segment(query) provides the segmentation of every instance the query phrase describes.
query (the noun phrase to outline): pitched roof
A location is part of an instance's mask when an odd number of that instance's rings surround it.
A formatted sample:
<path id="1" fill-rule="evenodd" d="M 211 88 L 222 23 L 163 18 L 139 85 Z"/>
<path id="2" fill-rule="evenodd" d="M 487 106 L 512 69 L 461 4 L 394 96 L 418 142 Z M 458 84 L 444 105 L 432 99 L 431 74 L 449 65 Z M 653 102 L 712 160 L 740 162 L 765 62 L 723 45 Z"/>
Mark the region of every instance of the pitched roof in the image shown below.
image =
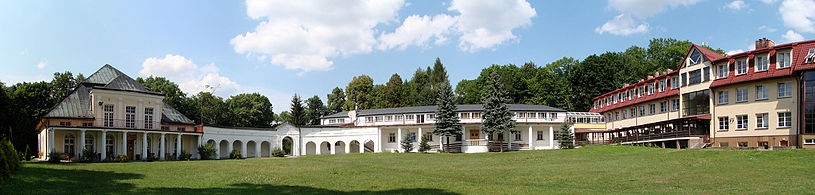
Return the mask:
<path id="1" fill-rule="evenodd" d="M 379 109 L 357 110 L 357 116 L 385 115 L 390 114 L 420 113 L 432 113 L 436 111 L 437 106 L 416 106 L 412 107 L 385 108 Z M 513 104 L 506 104 L 509 106 L 509 110 L 514 111 L 541 111 L 562 112 L 566 112 L 566 110 L 551 107 L 544 105 Z M 480 104 L 461 104 L 457 105 L 457 112 L 472 111 L 483 111 L 483 106 Z M 321 118 L 343 118 L 348 116 L 348 111 L 344 112 L 341 112 L 326 116 Z"/>
<path id="2" fill-rule="evenodd" d="M 138 82 L 110 65 L 105 65 L 98 70 L 78 85 L 71 94 L 66 97 L 44 117 L 49 118 L 78 118 L 93 119 L 94 117 L 90 109 L 92 105 L 89 94 L 91 89 L 101 89 L 133 92 L 144 93 L 154 95 L 164 95 L 162 93 L 151 91 Z M 194 122 L 167 104 L 163 103 L 162 122 L 190 124 Z"/>

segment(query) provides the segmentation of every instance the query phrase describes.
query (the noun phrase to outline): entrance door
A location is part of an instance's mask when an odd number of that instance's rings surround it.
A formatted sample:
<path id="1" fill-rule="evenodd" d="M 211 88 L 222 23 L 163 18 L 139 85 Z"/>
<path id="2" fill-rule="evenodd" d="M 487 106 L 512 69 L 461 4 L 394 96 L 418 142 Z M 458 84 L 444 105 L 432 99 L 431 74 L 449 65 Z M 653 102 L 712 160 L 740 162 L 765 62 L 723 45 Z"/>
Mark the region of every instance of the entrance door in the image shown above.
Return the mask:
<path id="1" fill-rule="evenodd" d="M 475 139 L 479 139 L 479 130 L 470 130 L 470 139 L 474 140 Z"/>
<path id="2" fill-rule="evenodd" d="M 134 140 L 127 140 L 127 155 L 130 161 L 134 159 Z"/>
<path id="3" fill-rule="evenodd" d="M 416 115 L 416 123 L 424 123 L 424 115 Z"/>

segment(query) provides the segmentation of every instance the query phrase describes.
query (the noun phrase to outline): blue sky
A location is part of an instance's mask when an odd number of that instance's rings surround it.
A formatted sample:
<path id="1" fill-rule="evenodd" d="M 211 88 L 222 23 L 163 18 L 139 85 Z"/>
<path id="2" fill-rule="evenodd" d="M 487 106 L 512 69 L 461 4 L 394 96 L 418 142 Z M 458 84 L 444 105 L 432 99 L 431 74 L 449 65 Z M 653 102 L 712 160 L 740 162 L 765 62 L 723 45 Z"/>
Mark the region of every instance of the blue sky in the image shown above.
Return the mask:
<path id="1" fill-rule="evenodd" d="M 277 113 L 288 108 L 289 100 L 294 93 L 309 97 L 317 94 L 322 98 L 336 86 L 344 87 L 355 75 L 367 74 L 377 83 L 384 83 L 395 72 L 407 80 L 416 69 L 431 65 L 438 56 L 446 66 L 452 83 L 477 77 L 481 69 L 492 64 L 521 64 L 530 61 L 543 65 L 563 57 L 582 58 L 607 51 L 621 51 L 632 45 L 646 46 L 651 38 L 670 37 L 735 52 L 748 50 L 756 39 L 766 37 L 780 43 L 808 39 L 815 31 L 815 12 L 808 10 L 815 7 L 813 0 L 767 0 L 745 1 L 680 0 L 538 1 L 402 1 L 398 0 L 358 1 L 248 1 L 164 1 L 110 2 L 88 1 L 0 1 L 0 81 L 8 83 L 49 80 L 54 72 L 68 71 L 89 75 L 105 64 L 111 64 L 133 77 L 164 76 L 180 84 L 184 92 L 195 93 L 204 89 L 205 84 L 217 86 L 216 94 L 225 97 L 239 93 L 258 92 L 270 97 Z"/>

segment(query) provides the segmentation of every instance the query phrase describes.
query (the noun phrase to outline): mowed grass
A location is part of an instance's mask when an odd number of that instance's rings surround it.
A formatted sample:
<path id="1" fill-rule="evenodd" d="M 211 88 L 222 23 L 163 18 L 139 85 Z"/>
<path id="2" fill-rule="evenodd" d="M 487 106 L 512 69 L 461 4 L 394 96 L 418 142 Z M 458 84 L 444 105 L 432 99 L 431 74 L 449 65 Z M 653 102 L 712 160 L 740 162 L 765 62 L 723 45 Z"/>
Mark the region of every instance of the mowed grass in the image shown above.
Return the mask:
<path id="1" fill-rule="evenodd" d="M 608 193 L 706 193 L 719 194 L 723 193 L 810 194 L 815 190 L 815 151 L 807 150 L 764 151 L 710 150 L 682 150 L 624 146 L 593 146 L 570 150 L 520 151 L 501 153 L 457 154 L 392 154 L 388 153 L 306 156 L 295 158 L 264 158 L 237 160 L 185 161 L 73 164 L 27 164 L 12 176 L 12 180 L 3 185 L 0 194 L 75 194 L 79 193 L 108 194 L 139 193 L 183 194 L 290 193 L 299 194 L 382 193 L 420 194 L 425 193 L 474 194 L 532 194 L 567 193 L 589 194 Z"/>

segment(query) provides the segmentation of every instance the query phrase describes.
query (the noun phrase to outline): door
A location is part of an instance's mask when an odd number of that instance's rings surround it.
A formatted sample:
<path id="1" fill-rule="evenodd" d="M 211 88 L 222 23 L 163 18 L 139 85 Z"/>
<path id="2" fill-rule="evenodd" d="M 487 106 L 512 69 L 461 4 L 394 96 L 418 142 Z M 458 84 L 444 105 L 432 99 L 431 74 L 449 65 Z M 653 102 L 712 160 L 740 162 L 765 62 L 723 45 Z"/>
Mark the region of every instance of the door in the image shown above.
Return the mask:
<path id="1" fill-rule="evenodd" d="M 470 130 L 470 138 L 468 138 L 472 140 L 479 139 L 479 130 Z"/>
<path id="2" fill-rule="evenodd" d="M 416 115 L 416 123 L 424 123 L 424 115 Z"/>
<path id="3" fill-rule="evenodd" d="M 134 158 L 134 140 L 127 140 L 127 155 L 129 160 L 133 160 Z"/>

